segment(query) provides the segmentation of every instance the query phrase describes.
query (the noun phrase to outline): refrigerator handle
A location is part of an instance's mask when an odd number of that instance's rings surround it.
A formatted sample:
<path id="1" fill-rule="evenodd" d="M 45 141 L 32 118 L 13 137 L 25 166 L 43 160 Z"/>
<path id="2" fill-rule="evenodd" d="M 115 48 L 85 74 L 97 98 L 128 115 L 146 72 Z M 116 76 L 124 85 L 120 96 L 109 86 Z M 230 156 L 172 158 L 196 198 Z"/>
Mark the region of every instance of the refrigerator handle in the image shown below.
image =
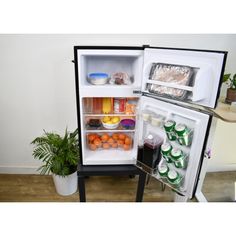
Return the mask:
<path id="1" fill-rule="evenodd" d="M 210 159 L 211 157 L 211 149 L 207 149 L 209 150 L 205 150 L 204 154 L 204 158 Z"/>
<path id="2" fill-rule="evenodd" d="M 70 61 L 73 63 L 75 63 L 75 61 L 73 60 Z"/>

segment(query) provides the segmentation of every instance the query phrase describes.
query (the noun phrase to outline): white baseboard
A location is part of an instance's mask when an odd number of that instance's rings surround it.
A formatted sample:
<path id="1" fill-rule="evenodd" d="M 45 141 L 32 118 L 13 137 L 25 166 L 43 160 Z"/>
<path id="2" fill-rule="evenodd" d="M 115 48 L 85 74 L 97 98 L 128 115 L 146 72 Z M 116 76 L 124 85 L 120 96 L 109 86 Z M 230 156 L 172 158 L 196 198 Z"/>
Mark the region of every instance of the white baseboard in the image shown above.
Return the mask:
<path id="1" fill-rule="evenodd" d="M 40 173 L 36 170 L 40 167 L 36 166 L 0 166 L 0 174 L 38 174 Z"/>
<path id="2" fill-rule="evenodd" d="M 223 171 L 221 172 L 226 171 L 236 171 L 236 162 L 234 165 L 234 163 L 232 164 L 221 164 L 212 166 L 208 166 L 207 171 L 208 172 L 219 172 Z"/>

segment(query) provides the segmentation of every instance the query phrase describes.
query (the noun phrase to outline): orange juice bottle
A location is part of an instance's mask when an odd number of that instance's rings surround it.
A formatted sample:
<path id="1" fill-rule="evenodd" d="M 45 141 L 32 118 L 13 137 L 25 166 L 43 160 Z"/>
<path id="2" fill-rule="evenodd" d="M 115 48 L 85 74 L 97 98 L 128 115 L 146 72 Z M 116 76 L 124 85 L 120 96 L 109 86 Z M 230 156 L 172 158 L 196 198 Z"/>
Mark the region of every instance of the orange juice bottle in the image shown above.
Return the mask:
<path id="1" fill-rule="evenodd" d="M 113 99 L 111 98 L 103 98 L 102 103 L 102 111 L 104 114 L 108 114 L 113 112 L 112 108 L 113 106 Z"/>

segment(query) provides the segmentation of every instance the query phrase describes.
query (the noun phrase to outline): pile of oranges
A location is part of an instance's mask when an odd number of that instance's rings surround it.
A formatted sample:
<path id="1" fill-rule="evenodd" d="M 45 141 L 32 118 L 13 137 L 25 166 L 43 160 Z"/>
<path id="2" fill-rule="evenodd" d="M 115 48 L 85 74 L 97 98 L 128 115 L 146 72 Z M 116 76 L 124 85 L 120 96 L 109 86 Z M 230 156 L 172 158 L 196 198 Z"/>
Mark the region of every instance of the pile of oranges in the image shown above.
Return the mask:
<path id="1" fill-rule="evenodd" d="M 114 133 L 110 135 L 106 133 L 99 135 L 95 133 L 92 133 L 87 135 L 87 141 L 89 149 L 94 151 L 98 149 L 99 148 L 106 149 L 115 148 L 113 149 L 120 148 L 124 150 L 130 150 L 132 146 L 132 143 L 133 141 L 131 137 L 123 133 Z"/>

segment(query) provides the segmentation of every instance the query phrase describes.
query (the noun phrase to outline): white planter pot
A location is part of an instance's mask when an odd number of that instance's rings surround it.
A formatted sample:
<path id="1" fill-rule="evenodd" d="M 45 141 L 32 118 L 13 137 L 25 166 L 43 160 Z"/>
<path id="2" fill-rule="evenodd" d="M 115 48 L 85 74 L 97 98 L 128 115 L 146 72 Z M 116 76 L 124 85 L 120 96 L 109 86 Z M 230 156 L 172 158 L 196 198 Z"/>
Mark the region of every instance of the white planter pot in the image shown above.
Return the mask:
<path id="1" fill-rule="evenodd" d="M 70 175 L 63 177 L 58 175 L 52 174 L 54 183 L 56 188 L 57 193 L 60 195 L 65 196 L 70 195 L 76 192 L 77 191 L 78 181 L 77 175 L 77 171 Z"/>

